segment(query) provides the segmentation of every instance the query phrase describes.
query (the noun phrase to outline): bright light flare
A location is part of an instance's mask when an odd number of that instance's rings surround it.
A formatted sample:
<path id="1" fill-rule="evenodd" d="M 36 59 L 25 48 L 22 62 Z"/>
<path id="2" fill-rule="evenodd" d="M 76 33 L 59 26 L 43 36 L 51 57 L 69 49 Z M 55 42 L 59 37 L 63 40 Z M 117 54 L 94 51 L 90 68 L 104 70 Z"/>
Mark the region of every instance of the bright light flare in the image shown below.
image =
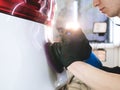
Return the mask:
<path id="1" fill-rule="evenodd" d="M 47 26 L 45 26 L 45 40 L 46 42 L 50 42 L 53 43 L 53 29 L 51 27 Z"/>
<path id="2" fill-rule="evenodd" d="M 65 28 L 67 30 L 72 30 L 76 31 L 81 28 L 80 27 L 80 26 L 78 22 L 67 22 Z"/>

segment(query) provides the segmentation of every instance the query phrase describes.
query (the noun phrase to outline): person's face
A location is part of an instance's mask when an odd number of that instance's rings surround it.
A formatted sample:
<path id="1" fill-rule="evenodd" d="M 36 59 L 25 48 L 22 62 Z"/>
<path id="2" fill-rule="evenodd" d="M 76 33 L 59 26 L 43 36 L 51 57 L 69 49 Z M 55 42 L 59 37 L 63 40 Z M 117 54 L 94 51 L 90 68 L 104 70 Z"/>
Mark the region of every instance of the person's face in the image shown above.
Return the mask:
<path id="1" fill-rule="evenodd" d="M 110 17 L 119 16 L 120 18 L 120 0 L 93 0 L 93 4 L 94 6 L 99 8 L 100 11 Z"/>

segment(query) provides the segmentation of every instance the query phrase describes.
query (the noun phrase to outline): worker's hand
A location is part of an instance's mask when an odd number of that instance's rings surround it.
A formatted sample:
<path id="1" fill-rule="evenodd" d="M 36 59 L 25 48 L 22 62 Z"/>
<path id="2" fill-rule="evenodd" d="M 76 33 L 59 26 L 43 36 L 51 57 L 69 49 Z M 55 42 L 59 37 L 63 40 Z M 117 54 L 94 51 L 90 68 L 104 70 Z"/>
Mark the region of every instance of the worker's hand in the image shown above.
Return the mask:
<path id="1" fill-rule="evenodd" d="M 64 68 L 63 64 L 61 63 L 60 56 L 61 56 L 59 52 L 60 48 L 59 50 L 59 46 L 56 47 L 56 43 L 53 44 L 49 42 L 47 43 L 45 43 L 45 50 L 47 58 L 48 61 L 50 66 L 55 72 L 59 73 L 63 72 Z M 60 45 L 60 44 L 59 43 L 59 45 Z"/>
<path id="2" fill-rule="evenodd" d="M 76 61 L 83 61 L 87 59 L 88 58 L 89 58 L 91 51 L 91 45 L 90 47 L 89 42 L 86 37 L 82 31 L 82 29 L 81 31 L 80 29 L 76 31 L 68 30 L 65 32 L 64 33 L 62 36 L 62 42 L 58 43 L 53 43 L 52 47 L 54 47 L 56 51 L 60 54 L 56 55 L 59 56 L 61 62 L 66 68 L 72 63 Z"/>

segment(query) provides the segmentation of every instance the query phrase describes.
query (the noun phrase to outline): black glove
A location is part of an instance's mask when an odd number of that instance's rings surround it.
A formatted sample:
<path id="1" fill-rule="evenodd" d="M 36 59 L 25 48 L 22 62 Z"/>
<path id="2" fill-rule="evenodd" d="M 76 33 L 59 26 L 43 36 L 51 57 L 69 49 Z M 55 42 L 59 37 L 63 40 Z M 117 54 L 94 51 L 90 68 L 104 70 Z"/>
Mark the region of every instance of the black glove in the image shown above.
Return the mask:
<path id="1" fill-rule="evenodd" d="M 88 58 L 89 58 L 91 51 L 91 45 L 90 47 L 89 42 L 88 40 L 84 34 L 81 29 L 80 29 L 76 31 L 68 30 L 65 32 L 64 33 L 62 36 L 62 42 L 58 43 L 53 43 L 52 48 L 53 46 L 58 53 L 57 56 L 59 56 L 61 62 L 66 68 L 72 63 L 76 61 L 83 61 Z"/>
<path id="2" fill-rule="evenodd" d="M 45 44 L 45 51 L 47 58 L 49 66 L 55 71 L 59 73 L 63 72 L 64 68 L 63 64 L 61 62 L 60 58 L 61 54 L 60 56 L 59 51 L 60 50 L 58 45 L 56 48 L 55 46 L 56 46 L 54 42 L 54 45 L 51 45 L 53 44 L 49 42 Z"/>

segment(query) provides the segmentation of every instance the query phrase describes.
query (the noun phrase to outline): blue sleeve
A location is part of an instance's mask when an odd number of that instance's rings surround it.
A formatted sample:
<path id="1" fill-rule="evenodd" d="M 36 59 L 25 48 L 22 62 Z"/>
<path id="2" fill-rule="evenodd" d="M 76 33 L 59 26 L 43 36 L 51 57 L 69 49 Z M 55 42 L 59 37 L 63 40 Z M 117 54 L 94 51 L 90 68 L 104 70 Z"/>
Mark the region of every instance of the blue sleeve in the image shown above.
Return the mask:
<path id="1" fill-rule="evenodd" d="M 102 64 L 100 60 L 95 56 L 93 52 L 89 55 L 91 56 L 86 60 L 84 61 L 87 63 L 97 68 L 101 68 L 102 66 Z"/>

